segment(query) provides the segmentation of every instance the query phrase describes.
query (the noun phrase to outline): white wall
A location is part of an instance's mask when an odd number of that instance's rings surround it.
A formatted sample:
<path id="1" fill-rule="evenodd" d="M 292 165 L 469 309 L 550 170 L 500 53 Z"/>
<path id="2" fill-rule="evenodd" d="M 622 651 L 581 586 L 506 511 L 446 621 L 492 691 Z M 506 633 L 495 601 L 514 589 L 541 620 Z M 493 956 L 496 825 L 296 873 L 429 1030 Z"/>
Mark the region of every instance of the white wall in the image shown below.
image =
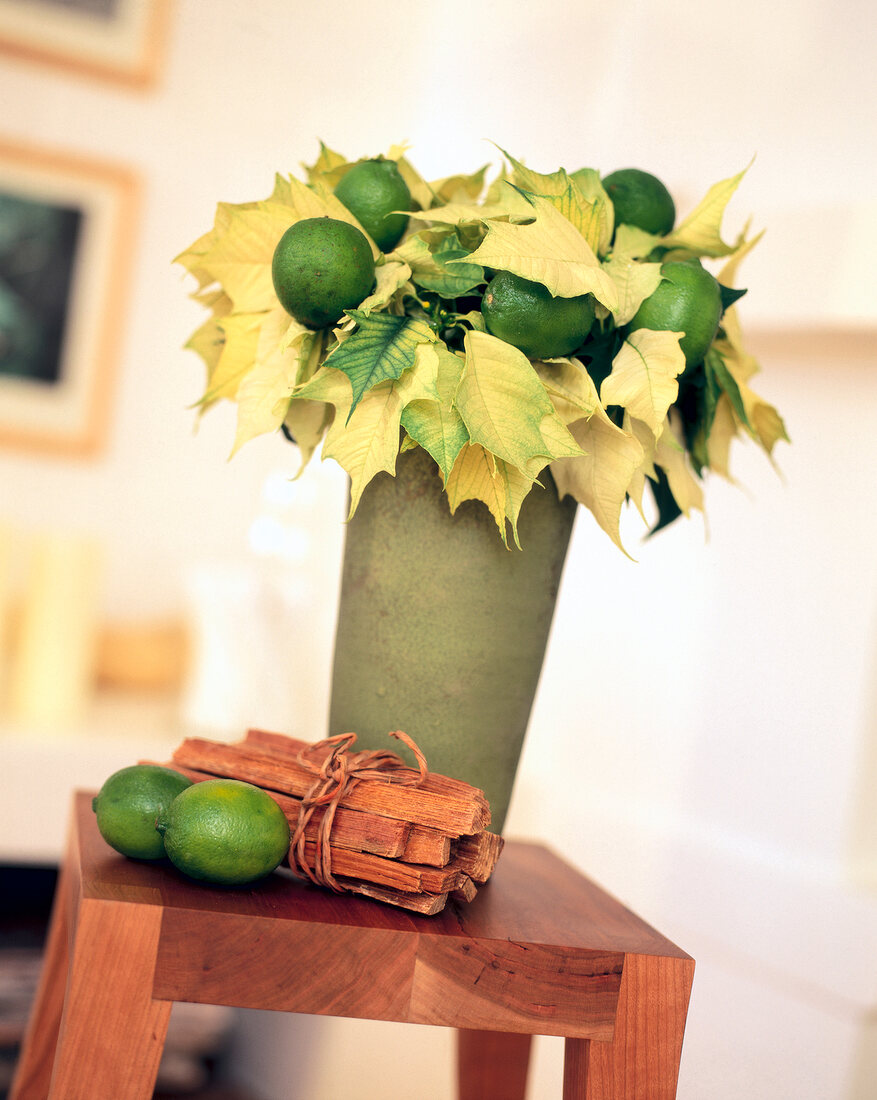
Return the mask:
<path id="1" fill-rule="evenodd" d="M 127 92 L 12 60 L 0 61 L 5 135 L 121 160 L 144 178 L 144 203 L 109 448 L 96 463 L 71 463 L 9 452 L 0 454 L 0 516 L 24 529 L 46 524 L 96 531 L 107 544 L 104 613 L 133 619 L 180 612 L 191 566 L 252 560 L 246 544 L 268 475 L 294 470 L 294 454 L 280 439 L 256 442 L 227 464 L 231 416 L 216 410 L 194 436 L 191 410 L 202 380 L 199 361 L 180 348 L 201 318 L 171 258 L 210 225 L 216 200 L 243 201 L 267 195 L 274 175 L 315 156 L 318 137 L 352 156 L 373 154 L 404 138 L 424 175 L 437 176 L 495 159 L 489 138 L 541 169 L 640 165 L 663 177 L 686 209 L 712 184 L 757 158 L 728 212 L 731 229 L 750 216 L 769 231 L 742 273 L 751 290 L 740 309 L 752 328 L 843 328 L 844 340 L 762 340 L 763 393 L 783 411 L 794 443 L 777 451 L 782 479 L 753 448 L 740 447 L 736 468 L 746 491 L 712 482 L 708 492 L 709 541 L 699 520 L 675 527 L 624 560 L 584 514 L 578 524 L 508 830 L 545 839 L 658 925 L 699 959 L 679 1095 L 687 1100 L 864 1099 L 877 995 L 867 957 L 874 958 L 876 836 L 866 791 L 877 780 L 875 507 L 870 461 L 877 408 L 877 376 L 868 335 L 877 319 L 871 263 L 876 236 L 874 16 L 864 3 L 785 3 L 580 5 L 449 1 L 437 6 L 342 2 L 308 6 L 281 0 L 179 0 L 162 84 L 150 94 Z M 386 1097 L 395 1033 L 343 1022 L 305 1021 L 308 1046 L 295 1047 L 295 1021 L 248 1015 L 240 1071 L 261 1080 L 265 1096 L 329 1100 L 343 1088 L 318 1057 L 325 1047 L 385 1042 L 386 1055 L 359 1075 L 358 1096 Z M 334 610 L 344 484 L 329 470 L 300 483 L 291 508 L 314 539 L 299 568 L 313 598 L 296 636 L 301 657 L 315 644 L 325 668 Z M 448 1096 L 447 1037 L 415 1028 L 418 1081 L 436 1080 L 434 1097 Z M 559 1088 L 559 1047 L 548 1043 L 538 1053 L 534 1096 Z M 318 726 L 325 700 L 318 676 L 301 710 Z M 266 1054 L 288 1046 L 296 1055 L 266 1068 Z M 391 1081 L 406 1098 L 404 1064 Z"/>

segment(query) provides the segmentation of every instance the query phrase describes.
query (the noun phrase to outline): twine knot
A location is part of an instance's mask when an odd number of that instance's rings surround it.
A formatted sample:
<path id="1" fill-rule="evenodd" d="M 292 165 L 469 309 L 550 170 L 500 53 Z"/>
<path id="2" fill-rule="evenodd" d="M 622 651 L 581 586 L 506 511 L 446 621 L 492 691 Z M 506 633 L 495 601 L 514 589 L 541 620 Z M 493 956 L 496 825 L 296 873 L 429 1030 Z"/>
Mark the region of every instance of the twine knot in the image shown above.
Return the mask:
<path id="1" fill-rule="evenodd" d="M 345 797 L 363 780 L 376 780 L 403 786 L 420 786 L 429 774 L 424 754 L 404 731 L 392 731 L 387 735 L 401 741 L 413 752 L 418 764 L 418 772 L 414 773 L 397 754 L 388 749 L 350 752 L 357 739 L 356 733 L 339 734 L 312 745 L 298 754 L 295 761 L 315 776 L 315 781 L 302 800 L 296 825 L 292 833 L 289 855 L 289 862 L 292 869 L 319 885 L 326 886 L 339 893 L 345 890 L 333 876 L 330 838 L 337 809 Z M 326 807 L 318 828 L 313 860 L 307 858 L 305 830 L 319 807 Z"/>

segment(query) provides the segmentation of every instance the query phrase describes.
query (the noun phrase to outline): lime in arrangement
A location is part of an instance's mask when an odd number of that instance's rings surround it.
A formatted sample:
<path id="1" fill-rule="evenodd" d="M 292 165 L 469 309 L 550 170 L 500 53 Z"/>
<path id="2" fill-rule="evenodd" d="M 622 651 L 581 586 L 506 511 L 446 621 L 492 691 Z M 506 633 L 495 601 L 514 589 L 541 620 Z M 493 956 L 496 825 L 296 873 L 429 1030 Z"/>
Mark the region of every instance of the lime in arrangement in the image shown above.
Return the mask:
<path id="1" fill-rule="evenodd" d="M 106 780 L 92 803 L 100 833 L 108 844 L 120 853 L 135 859 L 156 860 L 165 856 L 165 850 L 161 835 L 156 828 L 157 820 L 183 790 L 191 786 L 191 780 L 172 769 L 156 765 L 133 765 L 115 772 Z"/>
<path id="2" fill-rule="evenodd" d="M 298 446 L 302 469 L 317 450 L 340 463 L 350 477 L 350 516 L 377 474 L 394 474 L 399 453 L 418 447 L 429 454 L 452 514 L 466 500 L 486 505 L 506 546 L 519 546 L 518 516 L 530 492 L 574 497 L 623 551 L 620 522 L 625 505 L 637 509 L 648 533 L 704 508 L 704 483 L 711 472 L 731 480 L 730 455 L 736 439 L 751 439 L 770 456 L 787 435 L 782 417 L 754 388 L 759 366 L 745 344 L 738 309 L 740 264 L 760 239 L 746 229 L 727 240 L 721 223 L 746 169 L 709 187 L 700 202 L 681 216 L 665 182 L 642 168 L 536 171 L 506 152 L 493 179 L 488 166 L 430 181 L 421 176 L 402 147 L 355 161 L 323 145 L 303 177 L 279 175 L 264 201 L 219 205 L 213 227 L 177 258 L 198 284 L 193 296 L 209 315 L 188 343 L 208 368 L 200 411 L 226 400 L 238 406 L 233 452 L 259 435 L 281 431 Z"/>
<path id="3" fill-rule="evenodd" d="M 264 877 L 276 869 L 287 855 L 290 843 L 289 823 L 276 801 L 263 789 L 242 781 L 230 779 L 211 779 L 192 785 L 173 801 L 160 818 L 157 827 L 169 860 L 188 877 L 216 884 L 232 886 L 247 884 Z"/>

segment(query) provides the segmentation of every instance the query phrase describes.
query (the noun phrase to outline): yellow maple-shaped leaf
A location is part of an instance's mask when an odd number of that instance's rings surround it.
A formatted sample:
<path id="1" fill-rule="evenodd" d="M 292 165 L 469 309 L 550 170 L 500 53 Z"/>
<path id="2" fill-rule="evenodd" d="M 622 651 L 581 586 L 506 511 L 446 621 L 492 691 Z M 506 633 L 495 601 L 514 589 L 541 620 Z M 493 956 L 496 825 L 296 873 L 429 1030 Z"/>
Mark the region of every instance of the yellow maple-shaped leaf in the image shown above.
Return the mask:
<path id="1" fill-rule="evenodd" d="M 222 332 L 224 340 L 217 363 L 210 376 L 208 386 L 200 402 L 204 408 L 221 399 L 234 399 L 243 379 L 256 363 L 261 327 L 265 315 L 261 313 L 251 314 L 234 314 L 218 319 L 217 323 Z"/>
<path id="2" fill-rule="evenodd" d="M 599 404 L 599 399 L 592 379 L 584 365 L 578 359 L 560 358 L 545 362 L 537 361 L 533 365 L 559 417 L 564 424 L 568 425 L 579 419 L 590 417 Z"/>
<path id="3" fill-rule="evenodd" d="M 603 406 L 618 405 L 650 427 L 656 439 L 660 435 L 668 410 L 678 396 L 678 377 L 686 367 L 684 354 L 679 345 L 680 333 L 639 329 L 628 335 L 614 359 L 611 371 L 601 384 L 600 397 Z"/>
<path id="4" fill-rule="evenodd" d="M 276 431 L 284 421 L 292 392 L 302 373 L 310 373 L 307 368 L 315 365 L 321 351 L 321 334 L 315 333 L 294 321 L 279 307 L 267 315 L 260 327 L 255 364 L 242 380 L 236 395 L 237 409 L 237 429 L 232 451 L 232 456 L 247 442 L 259 435 Z"/>
<path id="5" fill-rule="evenodd" d="M 544 196 L 558 196 L 563 194 L 569 189 L 569 178 L 565 170 L 561 168 L 553 173 L 547 174 L 537 172 L 529 168 L 500 147 L 500 150 L 509 162 L 512 168 L 512 181 L 515 185 L 528 192 Z"/>
<path id="6" fill-rule="evenodd" d="M 629 558 L 620 538 L 620 513 L 632 479 L 643 460 L 643 448 L 635 437 L 613 423 L 599 402 L 594 391 L 595 406 L 592 414 L 571 424 L 570 431 L 583 453 L 580 457 L 556 460 L 550 466 L 560 497 L 570 495 L 590 510 L 600 526 Z"/>
<path id="7" fill-rule="evenodd" d="M 488 165 L 484 165 L 474 173 L 468 174 L 457 174 L 430 182 L 429 186 L 437 201 L 442 204 L 477 200 L 484 190 L 486 173 Z"/>
<path id="8" fill-rule="evenodd" d="M 395 159 L 400 174 L 408 189 L 414 204 L 422 210 L 426 210 L 437 202 L 437 197 L 431 184 L 425 180 L 404 154 L 393 158 L 391 149 L 389 159 Z"/>
<path id="9" fill-rule="evenodd" d="M 283 178 L 279 176 L 274 195 L 271 199 L 259 204 L 260 208 L 270 210 L 277 206 L 285 208 L 288 220 L 287 227 L 295 221 L 321 217 L 327 217 L 348 222 L 360 230 L 369 242 L 374 258 L 377 259 L 381 254 L 374 242 L 356 218 L 334 194 L 334 190 L 322 178 L 309 186 L 293 176 Z"/>
<path id="10" fill-rule="evenodd" d="M 742 233 L 740 242 L 720 270 L 717 277 L 721 284 L 728 287 L 734 287 L 737 281 L 740 265 L 742 261 L 758 243 L 764 235 L 764 229 L 751 239 L 746 240 L 747 225 Z M 722 328 L 729 342 L 742 350 L 743 343 L 738 311 L 735 303 L 724 311 L 722 318 Z"/>
<path id="11" fill-rule="evenodd" d="M 656 441 L 655 436 L 650 426 L 626 413 L 624 417 L 623 426 L 624 430 L 638 440 L 643 450 L 643 458 L 632 478 L 628 490 L 628 495 L 635 505 L 644 522 L 648 523 L 643 507 L 642 498 L 646 477 L 657 480 L 657 476 L 654 467 L 654 459 L 656 448 Z"/>
<path id="12" fill-rule="evenodd" d="M 378 265 L 375 270 L 376 285 L 371 294 L 357 307 L 358 311 L 367 314 L 375 310 L 381 310 L 386 308 L 411 277 L 411 269 L 407 263 L 388 259 L 386 263 Z"/>
<path id="13" fill-rule="evenodd" d="M 468 433 L 454 402 L 464 363 L 463 358 L 450 351 L 444 344 L 422 344 L 417 349 L 415 367 L 400 378 L 397 384 L 407 403 L 402 416 L 402 424 L 409 436 L 427 451 L 436 462 L 444 479 L 448 478 L 462 447 L 469 441 Z"/>
<path id="14" fill-rule="evenodd" d="M 717 402 L 715 413 L 707 441 L 707 454 L 709 468 L 733 483 L 734 480 L 730 472 L 730 446 L 738 432 L 739 425 L 729 397 L 725 394 L 721 394 Z"/>
<path id="15" fill-rule="evenodd" d="M 479 247 L 467 257 L 467 262 L 509 271 L 523 278 L 544 284 L 554 296 L 573 297 L 590 293 L 609 310 L 618 309 L 618 292 L 611 278 L 603 269 L 594 251 L 576 227 L 546 199 L 532 195 L 529 199 L 536 219 L 530 223 L 489 222 L 485 238 Z"/>
<path id="16" fill-rule="evenodd" d="M 727 340 L 717 340 L 715 346 L 721 352 L 725 365 L 738 387 L 750 433 L 770 457 L 777 442 L 789 440 L 784 422 L 776 408 L 755 392 L 749 383 L 760 369 L 757 360 L 736 344 L 732 344 Z"/>
<path id="17" fill-rule="evenodd" d="M 208 252 L 202 256 L 201 263 L 203 270 L 222 287 L 231 300 L 237 313 L 256 313 L 271 310 L 278 304 L 272 281 L 271 264 L 275 249 L 280 238 L 292 222 L 289 208 L 279 203 L 264 203 L 253 208 L 233 210 L 224 233 L 217 236 Z"/>
<path id="18" fill-rule="evenodd" d="M 570 178 L 587 201 L 594 205 L 594 212 L 600 227 L 598 241 L 595 251 L 602 256 L 609 250 L 615 229 L 614 207 L 602 183 L 601 175 L 596 169 L 583 168 L 570 173 Z"/>
<path id="19" fill-rule="evenodd" d="M 469 331 L 465 338 L 465 363 L 454 401 L 473 443 L 480 443 L 490 453 L 531 476 L 531 481 L 548 459 L 578 454 L 578 448 L 554 408 L 529 360 L 518 349 L 487 333 Z"/>
<path id="20" fill-rule="evenodd" d="M 353 398 L 350 380 L 342 371 L 324 365 L 305 386 L 296 390 L 292 400 L 303 399 L 324 401 L 336 406 L 334 417 L 323 442 L 322 457 L 335 459 L 347 472 L 351 482 L 349 520 L 355 512 L 363 491 L 375 475 L 383 471 L 394 473 L 400 442 L 400 418 L 404 403 L 392 380 L 382 382 L 366 392 L 353 411 L 349 413 Z"/>
<path id="21" fill-rule="evenodd" d="M 689 516 L 693 508 L 703 512 L 703 489 L 690 467 L 685 448 L 681 441 L 681 429 L 676 416 L 670 416 L 665 423 L 664 429 L 657 442 L 655 453 L 655 463 L 663 469 L 667 477 L 670 490 L 684 516 Z"/>
<path id="22" fill-rule="evenodd" d="M 444 485 L 452 514 L 464 502 L 470 500 L 479 501 L 487 507 L 493 516 L 504 543 L 508 546 L 507 523 L 511 526 L 514 542 L 520 548 L 517 529 L 517 524 L 522 503 L 532 486 L 531 480 L 520 472 L 488 452 L 478 444 L 464 444 Z"/>
<path id="23" fill-rule="evenodd" d="M 743 171 L 712 186 L 698 205 L 677 227 L 664 237 L 662 243 L 669 248 L 681 248 L 700 256 L 718 257 L 728 255 L 734 248 L 723 241 L 721 235 L 721 224 L 727 204 L 748 169 L 748 165 Z"/>
<path id="24" fill-rule="evenodd" d="M 314 182 L 327 176 L 348 163 L 347 158 L 341 154 L 331 149 L 321 140 L 319 156 L 312 166 L 303 165 L 309 182 Z"/>
<path id="25" fill-rule="evenodd" d="M 412 219 L 453 226 L 463 226 L 475 223 L 489 223 L 499 219 L 532 219 L 534 215 L 532 207 L 528 201 L 516 188 L 506 185 L 496 195 L 483 203 L 459 201 L 451 202 L 420 211 L 413 211 L 410 215 Z"/>
<path id="26" fill-rule="evenodd" d="M 586 199 L 575 182 L 571 181 L 563 193 L 542 196 L 573 225 L 584 238 L 594 253 L 598 254 L 601 250 L 605 220 L 597 202 Z"/>
<path id="27" fill-rule="evenodd" d="M 618 291 L 618 303 L 612 314 L 617 327 L 622 327 L 632 319 L 642 302 L 654 292 L 661 280 L 660 263 L 643 262 L 642 257 L 649 254 L 659 239 L 634 227 L 623 225 L 618 228 L 611 255 L 602 266 L 612 279 Z"/>

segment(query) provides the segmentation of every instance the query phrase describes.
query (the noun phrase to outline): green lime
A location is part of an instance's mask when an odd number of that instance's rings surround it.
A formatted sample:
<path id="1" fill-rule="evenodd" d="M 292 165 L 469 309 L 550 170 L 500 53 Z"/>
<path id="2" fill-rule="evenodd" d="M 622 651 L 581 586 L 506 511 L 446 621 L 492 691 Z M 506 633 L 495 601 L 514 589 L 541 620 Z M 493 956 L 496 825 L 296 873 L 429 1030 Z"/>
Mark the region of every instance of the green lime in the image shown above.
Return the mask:
<path id="1" fill-rule="evenodd" d="M 482 311 L 488 332 L 518 348 L 530 359 L 545 359 L 569 355 L 581 345 L 590 330 L 595 318 L 593 298 L 589 295 L 566 298 L 553 296 L 543 284 L 527 280 L 507 271 L 499 271 L 487 286 L 482 303 Z"/>
<path id="2" fill-rule="evenodd" d="M 161 835 L 156 829 L 156 821 L 161 814 L 183 790 L 191 786 L 191 781 L 179 772 L 156 765 L 133 765 L 117 771 L 106 780 L 92 803 L 100 833 L 109 845 L 126 856 L 141 859 L 158 859 L 166 855 Z"/>
<path id="3" fill-rule="evenodd" d="M 272 275 L 275 291 L 283 308 L 302 324 L 315 329 L 324 328 L 338 321 L 346 310 L 358 306 L 374 287 L 375 267 L 371 248 L 364 234 L 352 224 L 340 220 L 323 217 L 300 220 L 293 224 L 282 236 L 275 250 L 272 262 Z"/>
<path id="4" fill-rule="evenodd" d="M 655 291 L 645 299 L 630 322 L 631 331 L 640 328 L 681 332 L 685 334 L 679 342 L 688 366 L 702 360 L 716 335 L 722 312 L 721 290 L 717 281 L 699 262 L 686 261 L 665 262 L 661 268 L 662 279 Z"/>
<path id="5" fill-rule="evenodd" d="M 616 170 L 602 179 L 603 186 L 613 203 L 616 225 L 626 224 L 638 227 L 650 233 L 663 236 L 673 228 L 676 214 L 674 201 L 665 185 L 654 175 L 636 168 Z"/>
<path id="6" fill-rule="evenodd" d="M 335 188 L 335 195 L 351 212 L 383 252 L 391 252 L 400 241 L 407 227 L 409 219 L 407 215 L 399 212 L 410 210 L 412 203 L 410 191 L 394 161 L 380 158 L 359 162 L 347 171 Z"/>
<path id="7" fill-rule="evenodd" d="M 177 868 L 190 877 L 224 885 L 239 885 L 261 878 L 275 869 L 286 856 L 290 842 L 289 823 L 276 801 L 262 788 L 234 779 L 213 779 L 194 784 L 177 797 L 160 819 L 158 827 L 163 836 L 167 855 Z"/>

